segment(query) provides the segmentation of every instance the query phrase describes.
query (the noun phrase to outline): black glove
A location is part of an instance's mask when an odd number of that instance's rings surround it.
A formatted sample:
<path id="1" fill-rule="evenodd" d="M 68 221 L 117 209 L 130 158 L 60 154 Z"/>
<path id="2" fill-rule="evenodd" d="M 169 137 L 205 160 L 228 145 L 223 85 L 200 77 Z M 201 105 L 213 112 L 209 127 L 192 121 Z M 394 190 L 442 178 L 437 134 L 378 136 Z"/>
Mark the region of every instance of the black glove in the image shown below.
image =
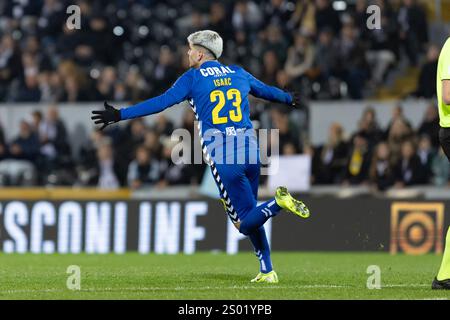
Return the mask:
<path id="1" fill-rule="evenodd" d="M 296 107 L 300 107 L 301 103 L 301 94 L 297 91 L 290 91 L 289 94 L 291 95 L 292 99 L 292 101 L 291 106 Z"/>
<path id="2" fill-rule="evenodd" d="M 295 107 L 300 107 L 301 105 L 301 96 L 300 92 L 293 90 L 290 86 L 286 86 L 282 88 L 284 89 L 283 90 L 291 95 L 292 99 L 290 106 Z"/>
<path id="3" fill-rule="evenodd" d="M 104 104 L 105 110 L 97 111 L 92 111 L 93 116 L 90 118 L 95 121 L 93 122 L 96 124 L 103 124 L 103 126 L 99 130 L 103 130 L 107 125 L 117 122 L 121 120 L 120 111 L 112 106 L 110 105 L 105 101 Z"/>

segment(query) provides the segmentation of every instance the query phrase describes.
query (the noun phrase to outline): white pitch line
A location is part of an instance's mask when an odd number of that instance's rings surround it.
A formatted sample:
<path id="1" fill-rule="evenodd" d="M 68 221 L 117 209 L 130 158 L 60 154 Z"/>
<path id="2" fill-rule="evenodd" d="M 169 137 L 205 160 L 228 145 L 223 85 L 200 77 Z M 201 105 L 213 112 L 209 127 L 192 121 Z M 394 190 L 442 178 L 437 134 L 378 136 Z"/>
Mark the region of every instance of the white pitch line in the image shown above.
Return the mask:
<path id="1" fill-rule="evenodd" d="M 67 290 L 57 289 L 22 289 L 24 290 L 19 289 L 17 290 L 6 290 L 0 291 L 0 294 L 20 293 L 25 293 L 42 292 L 62 292 Z"/>
<path id="2" fill-rule="evenodd" d="M 401 287 L 408 288 L 425 287 L 430 287 L 431 289 L 431 285 L 429 284 L 388 284 L 386 285 L 382 285 L 382 289 L 383 287 L 388 288 L 403 288 Z"/>
<path id="3" fill-rule="evenodd" d="M 121 287 L 114 288 L 110 287 L 100 288 L 89 288 L 78 290 L 74 290 L 74 292 L 110 292 L 133 291 L 179 291 L 202 290 L 255 290 L 290 289 L 324 289 L 347 288 L 359 289 L 357 287 L 346 285 L 327 285 L 323 284 L 311 285 L 285 286 L 262 284 L 263 285 L 247 286 L 212 287 L 208 286 L 204 287 L 129 287 L 119 288 Z M 68 289 L 26 289 L 20 290 L 0 290 L 0 294 L 27 293 L 35 293 L 39 292 L 43 293 L 60 292 L 68 292 L 73 291 Z M 430 286 L 427 284 L 387 284 L 380 287 L 383 288 L 423 288 Z"/>
<path id="4" fill-rule="evenodd" d="M 141 287 L 109 288 L 90 288 L 78 290 L 73 290 L 75 292 L 100 292 L 104 291 L 108 292 L 115 291 L 177 291 L 202 290 L 243 290 L 254 289 L 258 290 L 265 289 L 307 289 L 322 288 L 326 289 L 341 288 L 350 288 L 350 286 L 328 285 L 312 285 L 290 286 L 273 286 L 269 284 L 264 284 L 261 286 L 242 286 L 220 287 L 150 287 Z M 4 293 L 8 294 L 15 293 L 52 292 L 68 292 L 72 290 L 58 289 L 25 289 L 23 290 L 6 290 L 0 291 L 0 294 Z"/>

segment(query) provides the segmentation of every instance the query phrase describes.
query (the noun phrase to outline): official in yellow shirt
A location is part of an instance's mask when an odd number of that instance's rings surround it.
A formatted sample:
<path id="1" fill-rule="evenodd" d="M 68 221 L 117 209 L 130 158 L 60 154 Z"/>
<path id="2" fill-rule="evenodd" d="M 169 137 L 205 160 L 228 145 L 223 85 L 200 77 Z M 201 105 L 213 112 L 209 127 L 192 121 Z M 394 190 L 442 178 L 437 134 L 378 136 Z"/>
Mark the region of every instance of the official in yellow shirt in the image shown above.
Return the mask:
<path id="1" fill-rule="evenodd" d="M 450 162 L 450 38 L 448 38 L 441 51 L 438 63 L 436 84 L 437 88 L 437 96 L 439 112 L 440 124 L 439 140 L 441 146 Z M 437 276 L 432 283 L 432 289 L 450 289 L 450 227 L 447 232 L 445 249 L 440 269 Z"/>

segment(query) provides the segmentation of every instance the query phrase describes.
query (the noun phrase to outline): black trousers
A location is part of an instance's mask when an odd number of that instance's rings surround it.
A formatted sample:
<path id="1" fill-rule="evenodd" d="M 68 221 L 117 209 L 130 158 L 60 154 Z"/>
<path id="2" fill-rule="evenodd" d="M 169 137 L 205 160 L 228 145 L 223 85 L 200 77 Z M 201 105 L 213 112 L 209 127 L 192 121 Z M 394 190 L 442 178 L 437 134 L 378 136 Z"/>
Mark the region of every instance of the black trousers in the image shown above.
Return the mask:
<path id="1" fill-rule="evenodd" d="M 439 131 L 439 141 L 442 148 L 445 154 L 449 160 L 450 162 L 450 128 L 445 128 L 441 127 Z"/>

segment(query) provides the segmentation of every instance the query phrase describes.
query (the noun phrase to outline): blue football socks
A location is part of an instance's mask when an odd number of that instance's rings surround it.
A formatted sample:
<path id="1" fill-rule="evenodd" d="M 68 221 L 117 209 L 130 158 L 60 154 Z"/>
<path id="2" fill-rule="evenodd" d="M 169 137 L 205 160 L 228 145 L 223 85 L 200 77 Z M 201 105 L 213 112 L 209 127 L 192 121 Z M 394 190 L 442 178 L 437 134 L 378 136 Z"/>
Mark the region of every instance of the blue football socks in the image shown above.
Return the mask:
<path id="1" fill-rule="evenodd" d="M 239 231 L 244 234 L 248 235 L 260 227 L 264 225 L 264 224 L 268 219 L 277 215 L 282 209 L 276 202 L 274 198 L 258 206 L 248 213 L 241 221 Z"/>
<path id="2" fill-rule="evenodd" d="M 249 237 L 255 249 L 255 253 L 260 262 L 260 272 L 265 273 L 272 271 L 272 264 L 270 256 L 270 249 L 265 230 L 263 226 L 262 226 L 250 233 Z"/>

